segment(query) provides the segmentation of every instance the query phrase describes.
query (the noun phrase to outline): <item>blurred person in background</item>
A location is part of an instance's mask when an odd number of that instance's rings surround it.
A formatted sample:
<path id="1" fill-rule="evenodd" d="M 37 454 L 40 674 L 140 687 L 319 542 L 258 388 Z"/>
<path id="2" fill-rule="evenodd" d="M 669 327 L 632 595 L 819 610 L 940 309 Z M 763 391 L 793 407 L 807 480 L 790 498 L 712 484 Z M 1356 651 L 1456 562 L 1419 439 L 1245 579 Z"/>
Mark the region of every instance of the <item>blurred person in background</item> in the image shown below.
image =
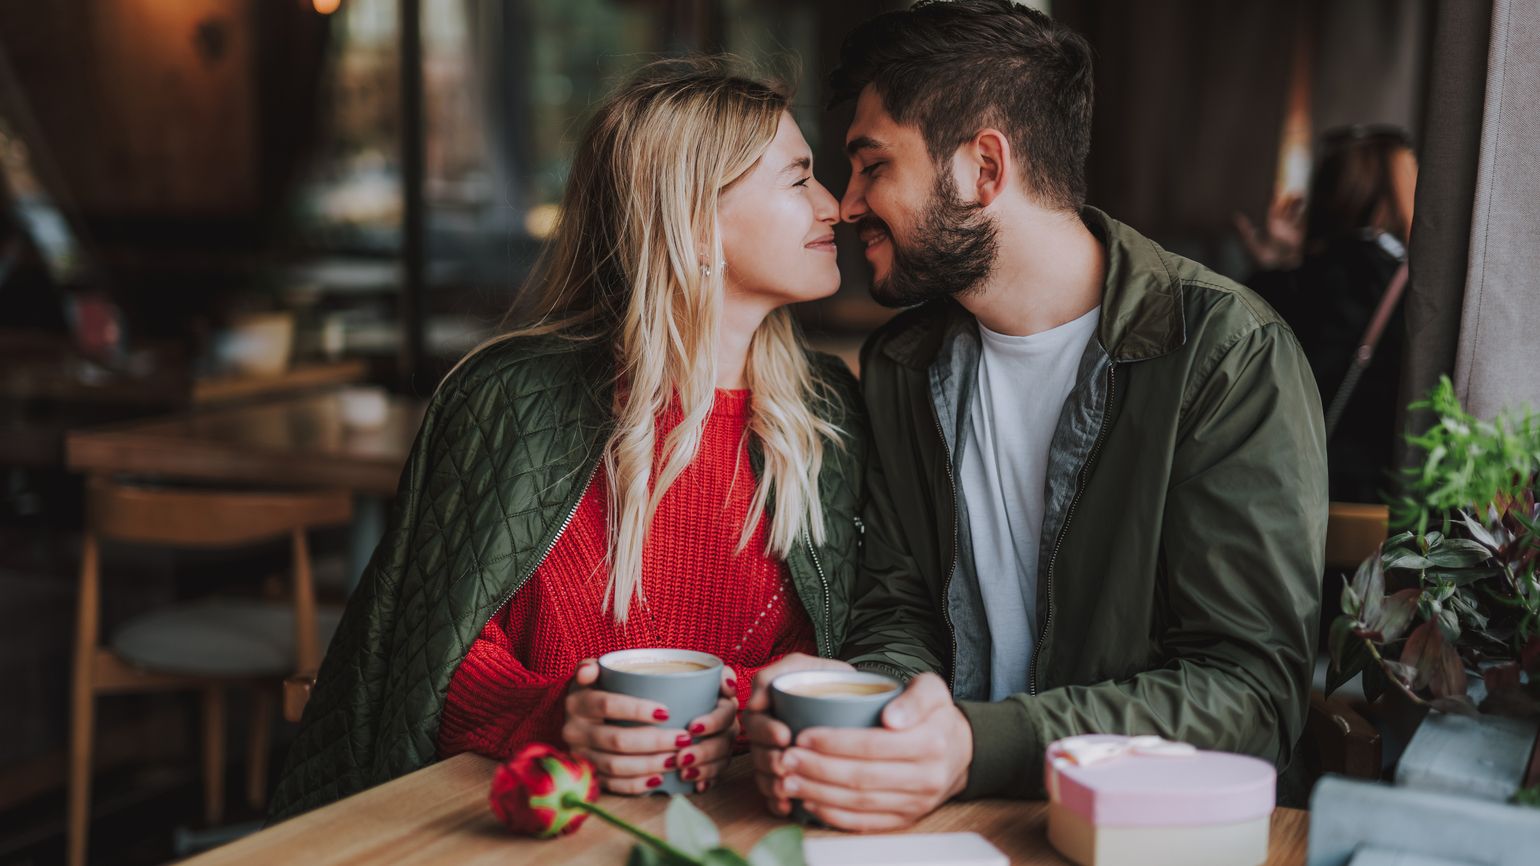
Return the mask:
<path id="1" fill-rule="evenodd" d="M 1386 294 L 1406 258 L 1418 166 L 1409 136 L 1397 127 L 1353 126 L 1328 131 L 1322 138 L 1320 157 L 1311 179 L 1308 198 L 1286 197 L 1273 204 L 1265 230 L 1258 230 L 1243 216 L 1237 216 L 1237 231 L 1258 268 L 1247 284 L 1272 304 L 1293 328 L 1305 351 L 1330 419 L 1333 402 L 1341 402 L 1327 448 L 1331 497 L 1338 501 L 1379 502 L 1392 464 L 1405 338 L 1404 317 L 1399 299 Z M 1351 387 L 1344 389 L 1353 360 L 1383 300 L 1387 305 L 1384 327 L 1367 365 Z"/>

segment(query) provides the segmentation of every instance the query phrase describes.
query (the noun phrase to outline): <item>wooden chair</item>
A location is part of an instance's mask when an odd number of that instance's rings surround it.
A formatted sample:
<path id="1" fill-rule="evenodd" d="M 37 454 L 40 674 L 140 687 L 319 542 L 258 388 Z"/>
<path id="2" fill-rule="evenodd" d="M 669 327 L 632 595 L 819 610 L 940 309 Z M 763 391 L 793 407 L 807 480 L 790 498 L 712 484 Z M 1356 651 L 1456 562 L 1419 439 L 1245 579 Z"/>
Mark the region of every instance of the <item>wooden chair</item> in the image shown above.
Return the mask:
<path id="1" fill-rule="evenodd" d="M 1367 504 L 1331 502 L 1329 508 L 1325 563 L 1327 570 L 1346 570 L 1350 576 L 1357 568 L 1387 537 L 1389 515 L 1387 506 Z"/>
<path id="2" fill-rule="evenodd" d="M 1314 757 L 1312 770 L 1318 773 L 1329 772 L 1358 778 L 1377 779 L 1381 774 L 1382 739 L 1380 733 L 1353 702 L 1341 696 L 1327 697 L 1324 692 L 1324 671 L 1319 668 L 1317 683 L 1311 694 L 1306 726 L 1306 745 Z M 1386 536 L 1388 524 L 1388 508 L 1383 505 L 1332 502 L 1329 509 L 1325 562 L 1328 571 L 1344 571 L 1351 577 L 1361 562 L 1372 555 Z"/>
<path id="3" fill-rule="evenodd" d="M 270 720 L 277 681 L 297 670 L 314 670 L 339 614 L 316 607 L 307 537 L 308 529 L 348 523 L 352 503 L 348 493 L 242 493 L 136 487 L 92 477 L 87 486 L 87 523 L 81 563 L 72 695 L 67 846 L 69 866 L 84 866 L 87 853 L 95 699 L 99 694 L 190 689 L 202 690 L 205 819 L 212 825 L 223 817 L 225 687 L 233 685 L 253 686 L 254 713 L 248 757 L 247 797 L 257 809 L 264 805 Z M 290 602 L 276 603 L 254 600 L 206 600 L 153 611 L 122 625 L 104 646 L 99 623 L 101 590 L 100 541 L 117 541 L 180 548 L 230 548 L 289 538 L 293 570 Z"/>

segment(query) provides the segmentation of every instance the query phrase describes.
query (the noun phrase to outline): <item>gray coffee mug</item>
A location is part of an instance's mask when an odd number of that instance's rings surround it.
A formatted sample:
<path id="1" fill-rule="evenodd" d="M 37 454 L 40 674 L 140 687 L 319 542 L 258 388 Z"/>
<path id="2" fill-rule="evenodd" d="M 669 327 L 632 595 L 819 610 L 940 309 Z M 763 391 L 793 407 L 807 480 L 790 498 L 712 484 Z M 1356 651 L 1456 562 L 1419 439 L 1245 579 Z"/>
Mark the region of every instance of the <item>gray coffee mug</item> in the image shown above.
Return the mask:
<path id="1" fill-rule="evenodd" d="M 794 672 L 777 677 L 770 685 L 771 713 L 790 728 L 793 741 L 802 730 L 814 727 L 852 728 L 880 727 L 883 708 L 902 692 L 902 684 L 892 678 L 872 673 L 847 670 L 819 670 Z M 798 693 L 807 690 L 826 689 L 837 684 L 853 684 L 861 686 L 886 686 L 885 690 L 869 694 L 836 696 Z M 793 801 L 792 817 L 803 823 L 813 823 L 816 819 L 802 809 L 800 801 Z"/>
<path id="2" fill-rule="evenodd" d="M 599 673 L 596 688 L 660 703 L 669 711 L 669 721 L 653 723 L 616 721 L 611 724 L 630 727 L 649 724 L 688 733 L 687 726 L 693 719 L 706 715 L 715 709 L 720 696 L 723 662 L 716 656 L 706 653 L 674 649 L 650 648 L 625 650 L 609 653 L 599 658 Z M 704 665 L 701 669 L 669 672 L 640 672 L 624 669 L 633 664 L 684 662 Z M 692 793 L 695 783 L 680 778 L 679 771 L 665 773 L 662 784 L 652 793 Z"/>

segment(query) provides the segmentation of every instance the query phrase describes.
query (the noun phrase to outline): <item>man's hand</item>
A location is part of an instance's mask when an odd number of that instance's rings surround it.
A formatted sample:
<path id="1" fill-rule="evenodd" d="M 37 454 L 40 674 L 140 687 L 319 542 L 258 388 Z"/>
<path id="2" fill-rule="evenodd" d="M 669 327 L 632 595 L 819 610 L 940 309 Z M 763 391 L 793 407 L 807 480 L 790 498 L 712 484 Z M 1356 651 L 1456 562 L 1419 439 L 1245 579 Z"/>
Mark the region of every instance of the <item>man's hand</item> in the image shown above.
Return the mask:
<path id="1" fill-rule="evenodd" d="M 808 812 L 832 827 L 856 831 L 895 830 L 909 826 L 961 791 L 965 786 L 972 757 L 973 733 L 966 719 L 956 707 L 943 680 L 931 673 L 913 679 L 904 692 L 884 709 L 882 729 L 812 728 L 801 732 L 794 747 L 755 755 L 756 775 L 773 811 L 785 815 L 791 799 L 798 798 Z"/>
<path id="2" fill-rule="evenodd" d="M 786 815 L 790 804 L 777 805 L 777 800 L 771 792 L 778 777 L 782 751 L 791 745 L 791 735 L 788 727 L 770 715 L 769 685 L 776 677 L 801 670 L 852 670 L 851 666 L 845 662 L 797 653 L 793 653 L 760 670 L 755 678 L 751 695 L 743 714 L 744 729 L 750 743 L 757 784 L 771 808 L 777 815 Z"/>
<path id="3" fill-rule="evenodd" d="M 681 779 L 695 782 L 696 791 L 703 791 L 726 767 L 738 729 L 736 687 L 732 669 L 725 666 L 720 698 L 713 712 L 673 729 L 661 727 L 620 727 L 610 721 L 636 721 L 651 725 L 670 721 L 665 707 L 655 702 L 591 688 L 598 677 L 598 664 L 591 658 L 578 664 L 565 705 L 567 719 L 561 734 L 570 752 L 593 762 L 604 790 L 625 794 L 642 794 L 661 784 L 664 774 L 679 769 Z"/>

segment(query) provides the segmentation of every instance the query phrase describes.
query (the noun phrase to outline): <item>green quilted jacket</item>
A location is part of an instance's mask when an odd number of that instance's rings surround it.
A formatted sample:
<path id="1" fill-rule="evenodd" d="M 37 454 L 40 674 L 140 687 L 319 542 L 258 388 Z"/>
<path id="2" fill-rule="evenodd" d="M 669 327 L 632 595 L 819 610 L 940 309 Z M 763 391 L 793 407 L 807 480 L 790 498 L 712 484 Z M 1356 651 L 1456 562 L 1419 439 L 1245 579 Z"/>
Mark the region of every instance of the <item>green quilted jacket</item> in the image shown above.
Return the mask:
<path id="1" fill-rule="evenodd" d="M 439 720 L 451 676 L 490 617 L 520 588 L 556 542 L 591 479 L 613 422 L 608 386 L 612 359 L 599 345 L 549 337 L 510 340 L 477 354 L 443 384 L 429 406 L 403 475 L 387 529 L 332 639 L 270 807 L 274 820 L 304 812 L 420 768 L 435 759 Z M 843 447 L 829 448 L 819 482 L 826 514 L 827 544 L 800 546 L 788 559 L 788 569 L 813 625 L 819 654 L 834 656 L 843 642 L 860 541 L 859 506 L 867 431 L 857 384 L 842 362 L 830 356 L 810 355 L 814 371 L 833 397 L 819 413 L 849 434 Z"/>

